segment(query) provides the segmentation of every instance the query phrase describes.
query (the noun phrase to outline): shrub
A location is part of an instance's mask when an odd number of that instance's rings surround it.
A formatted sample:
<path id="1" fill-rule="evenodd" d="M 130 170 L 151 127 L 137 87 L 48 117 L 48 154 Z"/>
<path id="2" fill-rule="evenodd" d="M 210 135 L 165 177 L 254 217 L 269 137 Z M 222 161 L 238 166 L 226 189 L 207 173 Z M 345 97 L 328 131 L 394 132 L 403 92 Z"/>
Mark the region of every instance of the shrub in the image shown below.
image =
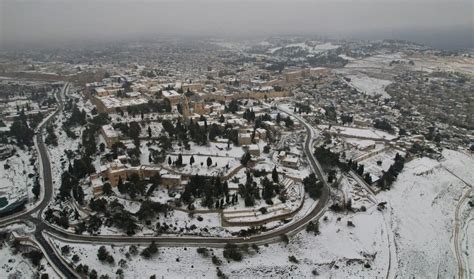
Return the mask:
<path id="1" fill-rule="evenodd" d="M 197 248 L 197 253 L 202 255 L 206 257 L 209 255 L 209 250 L 206 248 Z"/>
<path id="2" fill-rule="evenodd" d="M 287 235 L 285 234 L 284 234 L 280 236 L 281 240 L 286 244 L 290 243 L 289 242 L 289 239 Z"/>
<path id="3" fill-rule="evenodd" d="M 23 254 L 23 256 L 29 259 L 31 259 L 30 260 L 34 266 L 39 266 L 40 262 L 43 257 L 43 253 L 41 251 L 35 250 L 33 250 L 29 252 Z"/>
<path id="4" fill-rule="evenodd" d="M 232 244 L 227 244 L 224 249 L 223 254 L 224 258 L 229 259 L 231 259 L 235 261 L 241 261 L 243 257 L 241 252 L 236 245 Z"/>
<path id="5" fill-rule="evenodd" d="M 306 228 L 306 231 L 309 232 L 314 232 L 315 235 L 318 235 L 320 233 L 319 229 L 319 225 L 318 221 L 313 222 L 312 220 L 311 222 L 309 222 Z"/>
<path id="6" fill-rule="evenodd" d="M 222 263 L 222 262 L 217 256 L 213 255 L 212 258 L 212 263 L 217 266 L 221 265 Z"/>
<path id="7" fill-rule="evenodd" d="M 296 257 L 292 255 L 288 257 L 289 261 L 297 264 L 300 262 L 296 259 Z"/>

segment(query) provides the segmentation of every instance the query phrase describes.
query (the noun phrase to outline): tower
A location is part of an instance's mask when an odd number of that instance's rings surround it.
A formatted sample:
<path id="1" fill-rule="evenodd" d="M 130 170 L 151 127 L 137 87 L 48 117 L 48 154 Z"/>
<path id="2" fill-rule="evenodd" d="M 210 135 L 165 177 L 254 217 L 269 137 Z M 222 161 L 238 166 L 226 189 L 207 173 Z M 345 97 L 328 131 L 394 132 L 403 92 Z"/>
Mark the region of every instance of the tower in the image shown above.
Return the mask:
<path id="1" fill-rule="evenodd" d="M 187 125 L 189 124 L 189 120 L 190 112 L 188 98 L 183 94 L 181 98 L 182 112 L 182 114 L 185 125 Z"/>

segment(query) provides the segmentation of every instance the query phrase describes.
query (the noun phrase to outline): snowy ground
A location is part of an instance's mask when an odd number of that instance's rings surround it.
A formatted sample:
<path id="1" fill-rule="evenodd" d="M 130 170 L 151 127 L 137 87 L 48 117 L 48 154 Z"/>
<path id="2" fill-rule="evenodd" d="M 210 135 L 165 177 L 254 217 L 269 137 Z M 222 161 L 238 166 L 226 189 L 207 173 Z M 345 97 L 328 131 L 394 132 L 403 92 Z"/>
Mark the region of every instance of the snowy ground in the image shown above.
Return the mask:
<path id="1" fill-rule="evenodd" d="M 160 214 L 156 219 L 151 221 L 149 225 L 139 223 L 139 228 L 136 233 L 136 236 L 151 236 L 156 235 L 156 225 L 158 222 L 162 225 L 166 224 L 170 227 L 167 233 L 162 234 L 171 234 L 175 235 L 180 234 L 190 235 L 215 236 L 231 236 L 231 232 L 236 232 L 247 227 L 222 228 L 220 213 L 213 211 L 206 212 L 207 208 L 206 208 L 197 213 L 191 214 L 183 210 L 176 209 L 168 212 L 166 215 Z M 132 201 L 119 197 L 114 196 L 108 197 L 104 196 L 109 202 L 116 199 L 124 206 L 124 208 L 132 213 L 135 213 L 139 210 L 141 202 L 137 201 Z M 170 198 L 166 190 L 161 188 L 155 191 L 153 197 L 150 198 L 151 201 L 166 203 Z M 105 225 L 101 227 L 100 235 L 122 235 L 123 233 L 114 227 L 106 227 Z"/>
<path id="2" fill-rule="evenodd" d="M 397 153 L 404 157 L 405 153 L 395 149 L 391 148 L 358 162 L 364 165 L 364 171 L 370 173 L 374 182 L 377 177 L 377 179 L 383 175 L 383 172 L 388 170 L 390 166 L 394 163 L 394 159 Z M 376 162 L 380 161 L 383 163 L 379 166 Z"/>
<path id="3" fill-rule="evenodd" d="M 182 156 L 184 167 L 174 167 L 174 169 L 180 173 L 183 173 L 193 175 L 212 175 L 227 174 L 228 172 L 241 165 L 240 158 L 235 158 L 223 156 L 219 156 L 193 155 L 195 161 L 193 165 L 190 165 L 190 155 L 184 155 Z M 168 158 L 171 158 L 172 163 L 178 159 L 178 155 L 169 155 Z M 211 157 L 212 163 L 210 167 L 207 166 L 207 159 Z"/>
<path id="4" fill-rule="evenodd" d="M 419 71 L 434 72 L 434 71 L 459 72 L 470 75 L 474 75 L 474 58 L 470 57 L 450 56 L 421 55 L 410 55 L 405 58 L 415 62 L 414 69 Z"/>
<path id="5" fill-rule="evenodd" d="M 270 49 L 269 48 L 269 53 L 273 54 L 274 53 L 279 50 L 283 48 L 299 48 L 311 54 L 316 54 L 330 50 L 339 48 L 339 46 L 338 45 L 334 45 L 330 42 L 326 43 L 321 43 L 313 41 L 314 42 L 309 42 L 310 44 L 305 43 L 307 42 L 289 44 L 284 46 L 285 47 L 278 47 Z"/>
<path id="6" fill-rule="evenodd" d="M 446 168 L 451 170 L 466 181 L 474 181 L 474 159 L 458 152 L 445 150 L 443 154 L 446 158 L 442 163 L 426 158 L 416 159 L 406 164 L 404 171 L 400 175 L 390 191 L 380 193 L 377 198 L 388 202 L 391 215 L 391 225 L 394 233 L 397 250 L 398 266 L 397 275 L 401 277 L 417 276 L 422 277 L 439 277 L 443 278 L 454 277 L 457 273 L 457 265 L 455 256 L 452 249 L 451 242 L 453 231 L 453 221 L 456 204 L 462 194 L 467 190 L 467 186 L 461 181 L 446 170 Z"/>
<path id="7" fill-rule="evenodd" d="M 397 137 L 384 131 L 373 128 L 361 128 L 341 126 L 332 126 L 330 130 L 339 134 L 348 137 L 360 137 L 365 139 L 382 140 L 392 140 Z M 317 128 L 325 130 L 330 127 L 327 125 L 318 125 Z"/>
<path id="8" fill-rule="evenodd" d="M 14 155 L 0 162 L 1 165 L 0 170 L 0 196 L 6 198 L 11 203 L 22 197 L 28 196 L 32 197 L 31 189 L 35 180 L 34 175 L 35 174 L 34 167 L 30 161 L 35 155 L 34 149 L 28 150 L 22 150 L 16 146 L 12 147 L 16 150 Z"/>
<path id="9" fill-rule="evenodd" d="M 474 59 L 471 57 L 447 56 L 438 56 L 430 54 L 418 54 L 406 55 L 402 53 L 393 53 L 391 54 L 379 54 L 360 59 L 348 58 L 348 57 L 341 55 L 342 58 L 349 60 L 349 63 L 344 68 L 335 70 L 336 72 L 346 74 L 353 74 L 362 72 L 368 72 L 378 74 L 386 73 L 395 68 L 398 66 L 390 66 L 390 62 L 394 60 L 404 61 L 403 69 L 418 71 L 432 72 L 437 71 L 451 71 L 460 72 L 471 75 L 474 74 Z M 413 61 L 414 65 L 407 64 L 409 61 Z"/>
<path id="10" fill-rule="evenodd" d="M 21 255 L 21 253 L 14 254 L 11 247 L 4 243 L 0 250 L 0 263 L 2 274 L 2 278 L 33 278 L 37 274 L 48 273 L 43 271 L 39 272 L 36 267 L 33 266 L 29 260 Z M 49 273 L 50 278 L 58 278 L 53 276 L 56 273 Z M 46 265 L 47 263 L 43 257 L 42 265 Z M 48 268 L 51 270 L 51 267 Z"/>
<path id="11" fill-rule="evenodd" d="M 316 236 L 312 233 L 302 232 L 291 238 L 289 245 L 282 243 L 272 244 L 267 247 L 261 245 L 258 253 L 251 248 L 248 254 L 244 253 L 244 261 L 227 263 L 223 258 L 222 249 L 215 249 L 211 252 L 224 262 L 220 268 L 225 274 L 233 278 L 267 278 L 271 277 L 284 278 L 291 277 L 295 278 L 310 277 L 313 270 L 326 277 L 369 277 L 384 276 L 387 263 L 388 251 L 383 248 L 387 245 L 382 222 L 382 213 L 373 208 L 364 213 L 360 213 L 354 216 L 337 215 L 332 213 L 327 213 L 328 220 L 320 222 L 320 235 Z M 215 277 L 216 268 L 209 258 L 198 255 L 195 248 L 169 248 L 159 247 L 159 254 L 152 259 L 146 260 L 139 256 L 132 256 L 123 270 L 126 278 L 137 277 L 145 278 L 154 274 L 168 278 L 182 278 Z M 67 244 L 73 248 L 71 253 L 67 258 L 71 258 L 73 254 L 78 254 L 82 263 L 99 271 L 99 274 L 105 274 L 113 275 L 120 268 L 116 265 L 102 264 L 97 260 L 97 250 L 101 245 Z M 116 263 L 122 259 L 126 258 L 125 254 L 128 250 L 127 246 L 107 246 L 107 250 L 113 254 Z M 296 264 L 289 261 L 288 257 L 294 255 L 300 263 Z M 347 227 L 347 220 L 353 220 L 355 227 Z M 54 239 L 56 246 L 61 247 L 66 244 Z M 364 267 L 364 263 L 369 263 L 371 268 Z M 342 217 L 340 221 L 336 221 L 338 217 Z M 140 247 L 140 251 L 145 247 Z"/>
<path id="12" fill-rule="evenodd" d="M 22 256 L 23 250 L 15 252 L 11 245 L 10 241 L 5 241 L 2 243 L 0 243 L 0 256 L 1 278 L 34 278 L 38 274 L 48 274 L 50 278 L 59 278 L 56 273 L 52 268 L 47 261 L 45 257 L 41 260 L 39 267 L 35 267 L 30 260 Z M 1 229 L 5 232 L 14 230 L 23 232 L 31 230 L 25 226 L 16 224 Z"/>
<path id="13" fill-rule="evenodd" d="M 65 116 L 65 112 L 57 115 L 54 120 L 54 124 L 56 128 L 55 133 L 58 138 L 58 146 L 48 146 L 49 158 L 50 158 L 53 183 L 55 185 L 55 189 L 59 189 L 62 174 L 64 170 L 68 168 L 68 160 L 65 154 L 65 150 L 69 150 L 76 151 L 79 145 L 81 138 L 81 134 L 84 127 L 76 127 L 71 129 L 78 137 L 74 139 L 69 138 L 63 130 L 62 123 L 68 116 Z M 43 137 L 44 139 L 46 136 L 46 132 L 44 132 Z"/>
<path id="14" fill-rule="evenodd" d="M 385 98 L 390 98 L 389 94 L 385 92 L 385 87 L 389 85 L 391 81 L 380 79 L 372 78 L 365 75 L 360 74 L 358 75 L 352 75 L 348 76 L 351 80 L 348 84 L 355 88 L 359 91 L 364 93 L 370 96 L 374 96 L 379 95 Z"/>
<path id="15" fill-rule="evenodd" d="M 173 147 L 176 153 L 182 153 L 183 155 L 188 154 L 207 156 L 223 156 L 231 158 L 236 158 L 240 159 L 243 155 L 245 153 L 241 146 L 236 146 L 232 144 L 228 145 L 227 143 L 211 142 L 207 145 L 202 146 L 197 144 L 193 142 L 189 142 L 190 146 L 189 150 L 183 149 L 185 148 L 179 147 L 176 143 Z M 264 140 L 257 143 L 262 149 L 265 144 Z M 183 163 L 187 163 L 189 162 L 183 159 Z"/>

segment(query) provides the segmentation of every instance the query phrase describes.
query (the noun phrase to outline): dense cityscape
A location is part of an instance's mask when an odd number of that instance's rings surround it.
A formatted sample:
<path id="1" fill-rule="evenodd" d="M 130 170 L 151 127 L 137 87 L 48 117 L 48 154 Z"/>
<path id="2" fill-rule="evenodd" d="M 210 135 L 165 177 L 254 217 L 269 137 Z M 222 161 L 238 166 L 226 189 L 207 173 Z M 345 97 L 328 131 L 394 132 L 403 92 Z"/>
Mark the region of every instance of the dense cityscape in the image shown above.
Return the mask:
<path id="1" fill-rule="evenodd" d="M 474 140 L 474 49 L 446 50 L 404 40 L 331 39 L 319 36 L 276 35 L 247 38 L 198 37 L 164 37 L 108 42 L 63 48 L 0 48 L 0 199 L 0 264 L 5 278 L 305 278 L 383 278 L 407 277 L 470 278 L 474 275 L 473 224 Z"/>

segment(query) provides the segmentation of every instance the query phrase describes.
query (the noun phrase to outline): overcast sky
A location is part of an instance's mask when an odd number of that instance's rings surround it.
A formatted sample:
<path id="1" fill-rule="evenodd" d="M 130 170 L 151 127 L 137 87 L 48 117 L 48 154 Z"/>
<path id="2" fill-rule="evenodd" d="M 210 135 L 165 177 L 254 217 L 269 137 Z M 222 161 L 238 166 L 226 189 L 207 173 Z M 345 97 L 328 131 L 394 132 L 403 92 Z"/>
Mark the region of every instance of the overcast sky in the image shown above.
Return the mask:
<path id="1" fill-rule="evenodd" d="M 472 33 L 474 12 L 472 0 L 412 0 L 408 1 L 392 0 L 316 0 L 310 1 L 272 0 L 180 0 L 176 1 L 128 0 L 113 1 L 109 0 L 90 1 L 68 0 L 0 0 L 0 46 L 23 46 L 37 43 L 54 45 L 58 43 L 135 38 L 164 35 L 246 36 L 255 35 L 298 34 L 310 34 L 334 37 L 356 37 L 392 38 L 409 33 L 428 32 L 433 37 L 451 36 L 461 29 L 463 34 L 448 40 L 465 40 L 472 45 Z M 464 32 L 471 31 L 471 35 Z M 410 35 L 416 39 L 417 35 Z"/>

